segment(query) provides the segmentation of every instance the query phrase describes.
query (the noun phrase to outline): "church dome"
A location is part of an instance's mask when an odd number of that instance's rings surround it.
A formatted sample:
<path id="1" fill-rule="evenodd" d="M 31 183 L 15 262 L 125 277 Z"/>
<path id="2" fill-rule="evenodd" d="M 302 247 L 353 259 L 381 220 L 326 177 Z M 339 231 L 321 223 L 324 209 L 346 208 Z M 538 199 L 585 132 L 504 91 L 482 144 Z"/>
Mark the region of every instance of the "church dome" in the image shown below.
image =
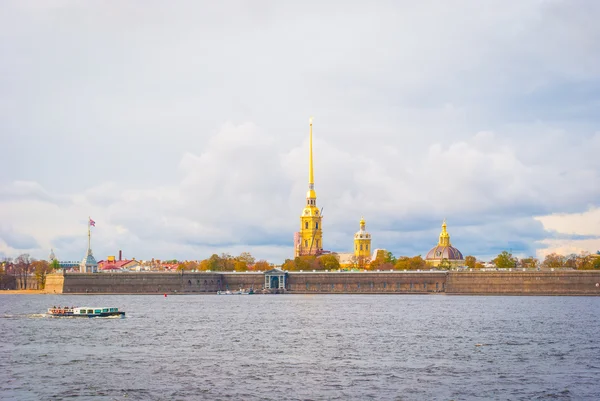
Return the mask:
<path id="1" fill-rule="evenodd" d="M 438 262 L 444 259 L 450 261 L 463 261 L 464 258 L 461 252 L 456 248 L 451 245 L 450 240 L 450 236 L 447 230 L 446 221 L 444 220 L 442 227 L 442 231 L 440 235 L 438 244 L 430 250 L 427 254 L 425 258 L 426 261 Z"/>
<path id="2" fill-rule="evenodd" d="M 445 259 L 450 260 L 464 260 L 462 253 L 456 248 L 452 246 L 440 246 L 438 245 L 431 249 L 427 254 L 425 260 L 441 260 Z"/>

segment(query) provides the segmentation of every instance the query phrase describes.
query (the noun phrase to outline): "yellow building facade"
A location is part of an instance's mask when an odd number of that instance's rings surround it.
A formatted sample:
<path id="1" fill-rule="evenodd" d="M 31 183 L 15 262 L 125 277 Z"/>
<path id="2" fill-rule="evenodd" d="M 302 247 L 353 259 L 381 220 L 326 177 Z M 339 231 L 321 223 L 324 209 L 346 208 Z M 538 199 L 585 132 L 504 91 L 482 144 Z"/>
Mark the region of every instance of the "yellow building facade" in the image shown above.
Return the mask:
<path id="1" fill-rule="evenodd" d="M 295 256 L 310 255 L 317 255 L 321 254 L 323 250 L 322 233 L 322 218 L 321 213 L 316 203 L 317 198 L 314 186 L 313 151 L 312 142 L 312 117 L 309 123 L 309 180 L 305 206 L 300 217 L 300 231 L 295 234 L 294 243 L 295 241 Z"/>
<path id="2" fill-rule="evenodd" d="M 372 248 L 371 247 L 371 236 L 366 230 L 366 223 L 363 217 L 359 222 L 360 226 L 359 231 L 355 233 L 354 240 L 354 254 L 356 258 L 360 261 L 365 261 L 370 260 Z"/>

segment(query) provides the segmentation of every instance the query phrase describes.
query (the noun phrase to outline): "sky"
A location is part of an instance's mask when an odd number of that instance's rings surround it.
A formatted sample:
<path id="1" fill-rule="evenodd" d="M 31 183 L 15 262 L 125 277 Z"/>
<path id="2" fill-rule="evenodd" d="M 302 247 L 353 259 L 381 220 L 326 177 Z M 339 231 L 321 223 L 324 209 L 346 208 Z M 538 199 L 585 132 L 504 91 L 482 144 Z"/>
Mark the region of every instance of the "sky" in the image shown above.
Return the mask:
<path id="1" fill-rule="evenodd" d="M 15 257 L 24 252 L 42 260 L 53 250 L 60 260 L 81 260 L 87 249 L 87 217 L 93 218 L 92 249 L 98 261 L 122 250 L 124 258 L 199 260 L 214 254 L 250 252 L 257 258 L 279 263 L 293 256 L 293 232 L 298 231 L 308 182 L 308 120 L 313 116 L 316 204 L 323 209 L 323 248 L 348 253 L 362 216 L 373 239 L 372 248 L 384 248 L 399 256 L 425 255 L 437 242 L 444 217 L 454 246 L 485 261 L 506 249 L 519 257 L 600 250 L 600 4 L 593 0 L 317 1 L 132 1 L 5 0 L 0 5 L 0 257 Z"/>

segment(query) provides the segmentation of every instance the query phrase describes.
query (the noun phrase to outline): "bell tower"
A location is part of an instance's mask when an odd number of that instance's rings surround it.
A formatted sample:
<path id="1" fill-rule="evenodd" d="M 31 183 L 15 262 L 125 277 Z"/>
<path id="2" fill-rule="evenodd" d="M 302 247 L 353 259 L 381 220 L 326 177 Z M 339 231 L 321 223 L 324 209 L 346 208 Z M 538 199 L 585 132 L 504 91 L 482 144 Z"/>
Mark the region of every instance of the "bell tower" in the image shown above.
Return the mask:
<path id="1" fill-rule="evenodd" d="M 312 147 L 312 116 L 309 121 L 309 180 L 305 206 L 300 217 L 301 230 L 295 234 L 295 256 L 308 255 L 318 255 L 322 253 L 323 246 L 322 241 L 322 216 L 316 204 L 316 193 L 314 189 L 313 151 Z"/>
<path id="2" fill-rule="evenodd" d="M 369 261 L 372 249 L 371 248 L 371 238 L 370 234 L 366 230 L 366 223 L 363 217 L 359 222 L 360 226 L 359 231 L 355 233 L 354 240 L 354 255 L 358 262 L 361 267 L 365 265 Z"/>

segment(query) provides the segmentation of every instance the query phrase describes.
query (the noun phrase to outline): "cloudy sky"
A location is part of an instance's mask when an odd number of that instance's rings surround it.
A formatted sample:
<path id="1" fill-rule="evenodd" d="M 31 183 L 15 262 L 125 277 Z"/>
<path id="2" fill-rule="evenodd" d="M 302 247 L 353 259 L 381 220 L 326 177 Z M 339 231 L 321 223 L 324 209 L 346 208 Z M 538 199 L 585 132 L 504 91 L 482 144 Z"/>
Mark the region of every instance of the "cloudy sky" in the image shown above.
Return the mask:
<path id="1" fill-rule="evenodd" d="M 202 259 L 221 252 L 236 254 L 246 251 L 277 264 L 293 254 L 292 241 L 305 200 L 307 186 L 308 118 L 314 115 L 315 188 L 324 216 L 324 248 L 334 251 L 349 251 L 361 216 L 365 217 L 375 247 L 389 249 L 396 255 L 424 255 L 437 241 L 442 220 L 446 217 L 453 246 L 486 260 L 506 249 L 520 256 L 600 250 L 600 23 L 600 2 L 592 0 L 314 1 L 126 1 L 8 0 L 0 2 L 0 257 L 14 257 L 24 252 L 45 259 L 52 247 L 61 260 L 82 259 L 87 243 L 87 217 L 96 220 L 91 243 L 97 260 L 122 250 L 124 257 Z"/>

